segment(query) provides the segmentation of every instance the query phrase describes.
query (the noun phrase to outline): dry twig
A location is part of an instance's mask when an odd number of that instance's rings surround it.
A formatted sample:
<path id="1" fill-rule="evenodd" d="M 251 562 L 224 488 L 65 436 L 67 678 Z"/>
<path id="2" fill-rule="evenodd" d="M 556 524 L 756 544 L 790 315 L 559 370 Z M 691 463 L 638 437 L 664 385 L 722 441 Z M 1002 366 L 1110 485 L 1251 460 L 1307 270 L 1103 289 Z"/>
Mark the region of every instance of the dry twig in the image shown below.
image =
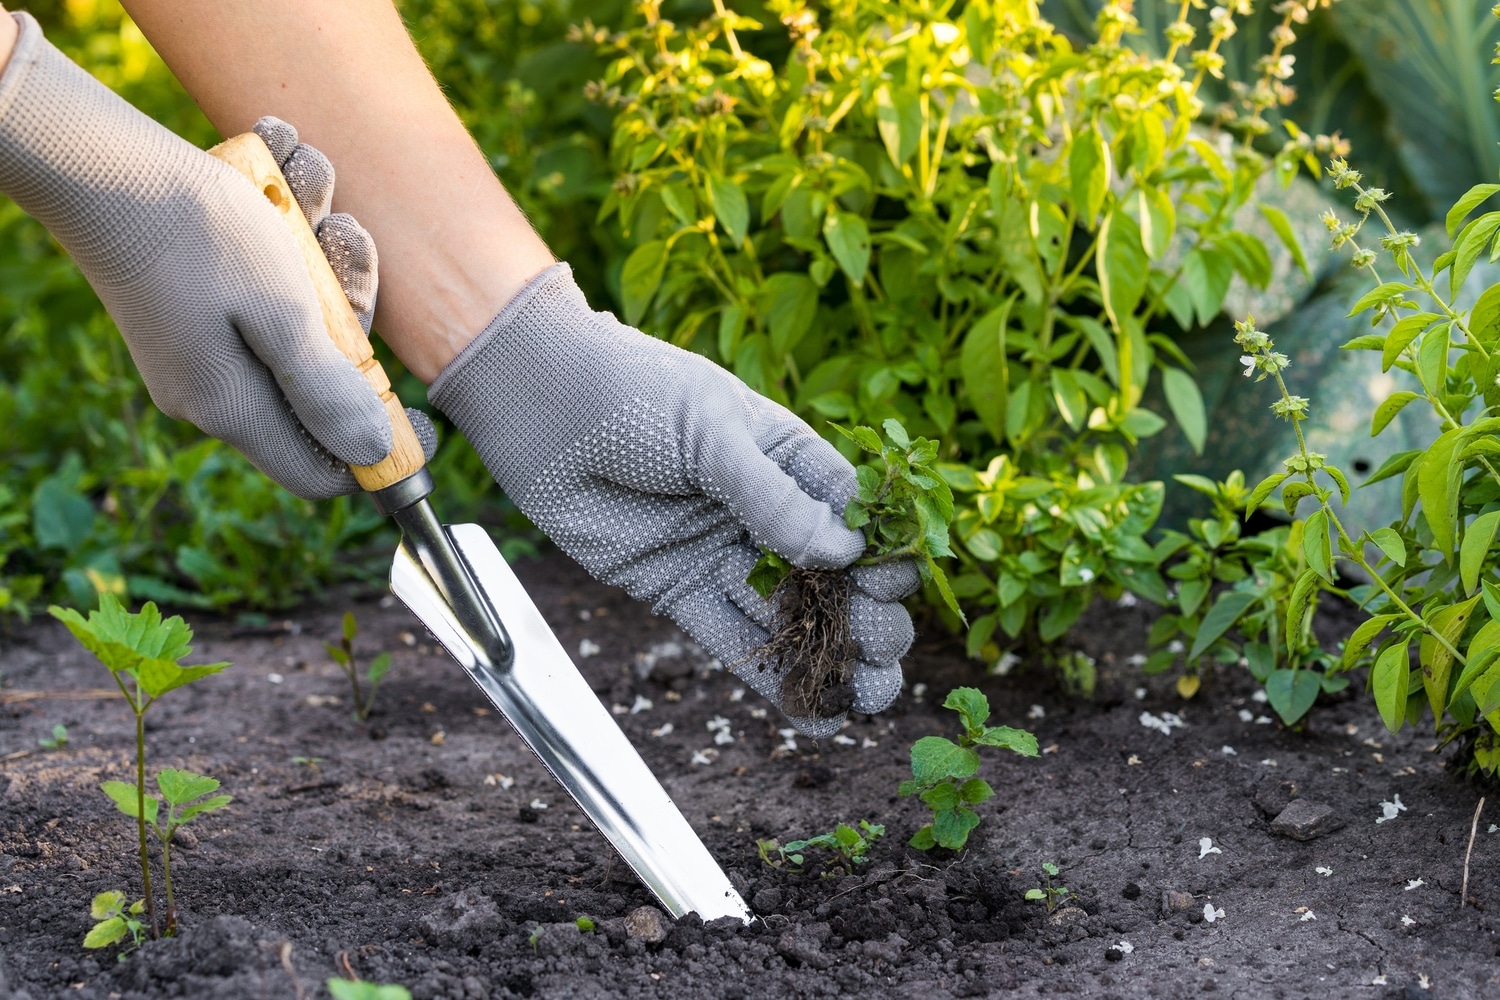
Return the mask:
<path id="1" fill-rule="evenodd" d="M 1467 885 L 1469 878 L 1470 862 L 1480 816 L 1485 803 L 1485 798 L 1481 797 L 1476 807 L 1471 826 L 1471 832 L 1465 858 L 1461 891 L 1460 908 L 1461 910 L 1467 901 Z"/>

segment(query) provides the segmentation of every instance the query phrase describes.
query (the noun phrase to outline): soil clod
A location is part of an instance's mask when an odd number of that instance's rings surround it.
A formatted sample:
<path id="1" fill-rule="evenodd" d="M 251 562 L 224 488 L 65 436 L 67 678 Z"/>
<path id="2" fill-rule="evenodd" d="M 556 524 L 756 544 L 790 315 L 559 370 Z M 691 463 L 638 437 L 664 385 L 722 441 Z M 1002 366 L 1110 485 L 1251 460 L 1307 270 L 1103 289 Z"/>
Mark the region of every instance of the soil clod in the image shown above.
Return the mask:
<path id="1" fill-rule="evenodd" d="M 1278 814 L 1271 824 L 1272 832 L 1301 841 L 1309 841 L 1343 827 L 1346 821 L 1330 806 L 1303 799 L 1294 799 Z"/>
<path id="2" fill-rule="evenodd" d="M 771 667 L 782 674 L 782 708 L 791 717 L 827 718 L 848 711 L 855 701 L 852 681 L 859 649 L 852 637 L 850 615 L 850 580 L 843 570 L 812 570 L 793 567 L 769 597 L 775 609 L 774 630 L 769 640 L 752 654 L 764 670 Z"/>
<path id="3" fill-rule="evenodd" d="M 670 929 L 666 918 L 657 908 L 650 906 L 641 906 L 630 912 L 625 919 L 625 929 L 630 938 L 638 939 L 650 944 L 658 944 L 665 940 Z"/>

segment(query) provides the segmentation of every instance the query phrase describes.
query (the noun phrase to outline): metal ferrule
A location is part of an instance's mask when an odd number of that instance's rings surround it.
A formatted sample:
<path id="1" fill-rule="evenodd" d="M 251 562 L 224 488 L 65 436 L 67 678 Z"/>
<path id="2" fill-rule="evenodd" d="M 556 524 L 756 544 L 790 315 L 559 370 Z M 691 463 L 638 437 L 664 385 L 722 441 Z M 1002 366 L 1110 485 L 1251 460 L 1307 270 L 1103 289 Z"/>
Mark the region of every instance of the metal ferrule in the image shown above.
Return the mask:
<path id="1" fill-rule="evenodd" d="M 434 491 L 434 482 L 428 470 L 425 466 L 413 474 L 392 485 L 368 493 L 379 513 L 389 516 L 409 507 L 424 499 Z"/>

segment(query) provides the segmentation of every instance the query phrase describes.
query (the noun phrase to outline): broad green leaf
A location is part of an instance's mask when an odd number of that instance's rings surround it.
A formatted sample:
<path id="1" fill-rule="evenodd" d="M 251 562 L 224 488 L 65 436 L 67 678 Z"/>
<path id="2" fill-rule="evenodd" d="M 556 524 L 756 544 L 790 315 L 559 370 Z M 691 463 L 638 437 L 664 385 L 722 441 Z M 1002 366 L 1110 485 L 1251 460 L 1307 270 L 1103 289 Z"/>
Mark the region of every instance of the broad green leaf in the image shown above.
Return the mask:
<path id="1" fill-rule="evenodd" d="M 43 548 L 72 553 L 79 549 L 93 533 L 95 510 L 93 504 L 77 489 L 77 473 L 66 469 L 39 482 L 33 493 L 31 507 L 32 533 L 37 545 Z"/>
<path id="2" fill-rule="evenodd" d="M 773 552 L 764 551 L 747 576 L 746 582 L 763 598 L 769 598 L 787 574 L 791 564 Z"/>
<path id="3" fill-rule="evenodd" d="M 1189 662 L 1196 659 L 1224 634 L 1257 599 L 1258 595 L 1248 591 L 1228 591 L 1221 595 L 1203 618 L 1188 655 Z"/>
<path id="4" fill-rule="evenodd" d="M 933 827 L 933 835 L 938 845 L 955 850 L 962 848 L 966 843 L 969 833 L 979 825 L 980 819 L 974 811 L 962 806 L 934 814 Z"/>
<path id="5" fill-rule="evenodd" d="M 1440 721 L 1447 703 L 1447 697 L 1453 654 L 1436 636 L 1440 636 L 1448 645 L 1456 647 L 1480 598 L 1475 596 L 1459 604 L 1447 606 L 1433 613 L 1427 622 L 1429 631 L 1423 633 L 1420 640 L 1419 653 L 1424 688 L 1436 719 Z"/>
<path id="6" fill-rule="evenodd" d="M 215 791 L 220 787 L 220 782 L 214 778 L 172 768 L 165 768 L 156 775 L 156 782 L 166 801 L 173 805 L 182 805 Z"/>
<path id="7" fill-rule="evenodd" d="M 1484 625 L 1472 639 L 1466 651 L 1466 663 L 1454 685 L 1450 699 L 1450 706 L 1473 684 L 1490 673 L 1492 668 L 1500 670 L 1496 663 L 1500 653 L 1500 622 L 1491 620 Z"/>
<path id="8" fill-rule="evenodd" d="M 1295 651 L 1301 635 L 1309 602 L 1319 582 L 1318 574 L 1311 568 L 1303 571 L 1296 581 L 1288 601 L 1286 617 L 1286 641 L 1289 651 Z"/>
<path id="9" fill-rule="evenodd" d="M 633 326 L 639 324 L 661 284 L 668 254 L 668 244 L 663 240 L 653 240 L 642 244 L 634 249 L 626 260 L 621 273 L 621 293 L 623 301 L 625 322 Z"/>
<path id="10" fill-rule="evenodd" d="M 109 890 L 96 895 L 91 902 L 90 915 L 93 920 L 99 921 L 123 912 L 126 905 L 126 897 L 124 893 L 118 890 Z"/>
<path id="11" fill-rule="evenodd" d="M 976 772 L 980 763 L 978 755 L 974 750 L 960 746 L 943 737 L 927 736 L 919 739 L 912 745 L 910 755 L 914 779 L 923 784 L 931 784 L 951 778 L 967 778 Z"/>
<path id="12" fill-rule="evenodd" d="M 1372 670 L 1371 682 L 1378 710 L 1385 726 L 1392 733 L 1398 733 L 1405 719 L 1410 679 L 1408 642 L 1398 642 L 1389 646 L 1379 654 Z"/>
<path id="13" fill-rule="evenodd" d="M 1443 392 L 1450 346 L 1449 336 L 1451 324 L 1444 323 L 1434 326 L 1423 334 L 1417 352 L 1417 370 L 1424 386 L 1430 392 L 1436 394 Z"/>
<path id="14" fill-rule="evenodd" d="M 958 687 L 949 692 L 943 703 L 943 707 L 958 712 L 966 731 L 982 730 L 990 715 L 990 707 L 986 696 L 974 687 Z"/>
<path id="15" fill-rule="evenodd" d="M 918 797 L 935 812 L 939 812 L 956 808 L 961 804 L 958 788 L 952 782 L 944 781 L 925 791 Z"/>
<path id="16" fill-rule="evenodd" d="M 1450 562 L 1454 543 L 1458 502 L 1458 486 L 1463 467 L 1451 460 L 1465 428 L 1455 428 L 1441 434 L 1423 454 L 1417 473 L 1417 492 L 1423 506 L 1426 520 L 1433 537 L 1432 548 Z"/>
<path id="17" fill-rule="evenodd" d="M 1269 703 L 1286 725 L 1293 725 L 1310 710 L 1321 690 L 1320 676 L 1317 672 L 1305 669 L 1296 670 L 1278 669 L 1272 671 L 1265 684 L 1265 689 Z"/>
<path id="18" fill-rule="evenodd" d="M 1371 534 L 1371 539 L 1387 557 L 1400 566 L 1405 566 L 1407 555 L 1405 541 L 1399 533 L 1392 528 L 1387 527 L 1378 529 Z"/>
<path id="19" fill-rule="evenodd" d="M 378 684 L 389 670 L 392 662 L 391 654 L 387 652 L 382 652 L 372 659 L 367 671 L 367 679 L 373 684 Z"/>
<path id="20" fill-rule="evenodd" d="M 924 133 L 923 115 L 918 97 L 910 92 L 903 91 L 893 95 L 889 86 L 883 85 L 876 90 L 876 109 L 877 129 L 891 161 L 899 170 L 915 153 Z"/>
<path id="21" fill-rule="evenodd" d="M 1069 156 L 1069 172 L 1073 202 L 1082 223 L 1090 229 L 1103 206 L 1105 197 L 1108 192 L 1111 167 L 1109 148 L 1097 128 L 1091 127 L 1074 136 Z"/>
<path id="22" fill-rule="evenodd" d="M 230 795 L 220 795 L 189 804 L 182 809 L 177 819 L 179 825 L 187 822 L 201 814 L 218 810 L 226 806 L 234 799 Z"/>
<path id="23" fill-rule="evenodd" d="M 715 215 L 729 237 L 730 244 L 737 248 L 744 243 L 749 226 L 749 207 L 743 189 L 731 178 L 711 172 L 708 182 L 708 191 Z"/>
<path id="24" fill-rule="evenodd" d="M 1024 756 L 1035 757 L 1039 755 L 1038 741 L 1034 735 L 1026 731 L 1006 726 L 993 726 L 985 728 L 982 734 L 975 738 L 975 742 L 981 745 L 1006 748 Z"/>
<path id="25" fill-rule="evenodd" d="M 1466 594 L 1473 594 L 1478 585 L 1479 575 L 1482 570 L 1486 556 L 1493 541 L 1497 527 L 1500 523 L 1500 511 L 1492 511 L 1476 518 L 1466 530 L 1460 549 L 1460 575 Z"/>
<path id="26" fill-rule="evenodd" d="M 1382 371 L 1389 371 L 1410 344 L 1434 322 L 1442 318 L 1437 314 L 1424 312 L 1404 317 L 1397 322 L 1386 337 L 1382 351 Z"/>
<path id="27" fill-rule="evenodd" d="M 1005 351 L 1006 326 L 1015 299 L 1013 295 L 1000 306 L 988 312 L 973 325 L 965 337 L 960 357 L 960 371 L 970 406 L 994 441 L 999 442 L 1005 438 L 1005 416 L 1008 399 Z"/>
<path id="28" fill-rule="evenodd" d="M 882 428 L 889 439 L 897 448 L 905 450 L 911 447 L 911 439 L 903 424 L 895 418 L 887 418 L 882 423 Z"/>
<path id="29" fill-rule="evenodd" d="M 934 835 L 932 824 L 927 824 L 920 828 L 909 841 L 908 845 L 918 850 L 929 850 L 937 845 Z"/>
<path id="30" fill-rule="evenodd" d="M 978 804 L 988 800 L 995 794 L 992 786 L 983 779 L 975 777 L 964 782 L 958 789 L 958 795 L 961 801 L 966 804 Z"/>
<path id="31" fill-rule="evenodd" d="M 1076 432 L 1082 429 L 1088 410 L 1088 401 L 1072 371 L 1060 368 L 1051 368 L 1049 377 L 1053 398 L 1059 413 L 1070 428 Z"/>
<path id="32" fill-rule="evenodd" d="M 123 939 L 128 934 L 128 927 L 125 918 L 118 916 L 114 916 L 95 925 L 86 935 L 83 942 L 83 947 L 90 949 L 106 947 Z"/>
<path id="33" fill-rule="evenodd" d="M 1352 669 L 1364 652 L 1378 635 L 1389 625 L 1404 616 L 1396 614 L 1384 614 L 1370 618 L 1358 626 L 1347 641 L 1341 657 L 1340 664 L 1344 669 Z"/>
<path id="34" fill-rule="evenodd" d="M 1500 225 L 1500 212 L 1490 212 L 1469 223 L 1460 234 L 1454 245 L 1454 260 L 1449 272 L 1451 297 L 1456 297 L 1481 253 L 1485 251 Z"/>
<path id="35" fill-rule="evenodd" d="M 762 311 L 769 331 L 772 351 L 779 355 L 786 354 L 796 347 L 811 328 L 817 312 L 819 292 L 815 283 L 804 273 L 780 272 L 769 277 L 764 284 L 761 295 Z"/>
<path id="36" fill-rule="evenodd" d="M 1371 436 L 1378 436 L 1407 404 L 1422 397 L 1417 393 L 1409 391 L 1399 391 L 1393 393 L 1377 406 L 1372 418 L 1371 429 Z"/>
<path id="37" fill-rule="evenodd" d="M 1275 206 L 1262 202 L 1256 205 L 1296 264 L 1308 278 L 1313 278 L 1313 273 L 1290 221 L 1285 212 Z"/>
<path id="38" fill-rule="evenodd" d="M 1096 270 L 1106 312 L 1114 326 L 1119 329 L 1125 317 L 1132 316 L 1144 292 L 1149 271 L 1149 261 L 1141 244 L 1139 226 L 1123 211 L 1113 210 L 1105 215 L 1098 232 L 1096 254 Z"/>
<path id="39" fill-rule="evenodd" d="M 1186 371 L 1170 367 L 1163 370 L 1163 387 L 1168 404 L 1195 453 L 1202 454 L 1207 432 L 1206 412 L 1202 396 L 1194 379 Z"/>
<path id="40" fill-rule="evenodd" d="M 1383 283 L 1368 292 L 1355 302 L 1348 313 L 1347 317 L 1353 317 L 1379 304 L 1398 300 L 1402 298 L 1404 293 L 1412 290 L 1411 286 L 1405 283 L 1392 281 Z"/>
<path id="41" fill-rule="evenodd" d="M 1330 583 L 1334 583 L 1332 569 L 1332 552 L 1329 526 L 1326 512 L 1320 508 L 1307 518 L 1304 525 L 1303 540 L 1303 552 L 1308 565 L 1321 577 Z"/>
<path id="42" fill-rule="evenodd" d="M 823 231 L 824 237 L 834 258 L 851 281 L 861 286 L 868 271 L 871 253 L 870 235 L 865 220 L 860 216 L 846 211 L 833 211 L 826 216 Z"/>
<path id="43" fill-rule="evenodd" d="M 116 805 L 120 812 L 134 819 L 140 815 L 136 784 L 111 780 L 101 784 L 101 789 Z M 145 817 L 148 823 L 156 824 L 160 801 L 154 796 L 148 795 L 144 797 Z"/>
<path id="44" fill-rule="evenodd" d="M 1167 250 L 1175 232 L 1176 218 L 1175 207 L 1168 193 L 1158 187 L 1148 185 L 1141 188 L 1138 194 L 1139 223 L 1143 247 L 1152 261 L 1160 258 Z"/>
<path id="45" fill-rule="evenodd" d="M 217 673 L 229 666 L 228 662 L 182 667 L 168 660 L 158 659 L 145 659 L 140 662 L 134 672 L 142 690 L 154 698 L 203 678 Z"/>
<path id="46" fill-rule="evenodd" d="M 1446 231 L 1450 241 L 1469 213 L 1475 208 L 1500 190 L 1500 184 L 1483 183 L 1474 185 L 1452 205 L 1446 216 Z"/>

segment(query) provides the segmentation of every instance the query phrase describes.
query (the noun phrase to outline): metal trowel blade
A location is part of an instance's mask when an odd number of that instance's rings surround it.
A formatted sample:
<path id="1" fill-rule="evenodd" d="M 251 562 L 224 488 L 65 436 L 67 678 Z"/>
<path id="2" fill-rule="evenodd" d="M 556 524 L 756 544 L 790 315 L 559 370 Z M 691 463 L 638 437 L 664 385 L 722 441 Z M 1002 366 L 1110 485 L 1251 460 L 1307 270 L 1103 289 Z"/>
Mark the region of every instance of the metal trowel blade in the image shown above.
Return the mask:
<path id="1" fill-rule="evenodd" d="M 753 917 L 742 898 L 577 669 L 482 526 L 465 523 L 445 528 L 478 586 L 498 614 L 515 646 L 512 666 L 494 669 L 474 646 L 420 564 L 402 546 L 397 549 L 391 572 L 391 589 L 424 624 L 455 659 L 673 917 L 695 912 L 706 921 L 730 915 L 748 923 Z"/>

